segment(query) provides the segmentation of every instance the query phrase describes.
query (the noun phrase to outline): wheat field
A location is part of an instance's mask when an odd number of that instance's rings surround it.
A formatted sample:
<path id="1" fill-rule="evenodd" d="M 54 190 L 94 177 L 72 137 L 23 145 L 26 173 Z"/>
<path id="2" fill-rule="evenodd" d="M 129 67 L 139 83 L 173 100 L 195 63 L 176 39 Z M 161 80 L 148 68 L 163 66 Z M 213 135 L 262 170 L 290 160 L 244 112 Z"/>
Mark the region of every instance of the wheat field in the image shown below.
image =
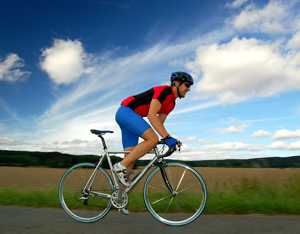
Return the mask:
<path id="1" fill-rule="evenodd" d="M 283 184 L 287 182 L 296 175 L 300 177 L 300 168 L 292 169 L 254 168 L 206 168 L 195 168 L 202 176 L 206 183 L 208 189 L 221 188 L 224 186 L 228 186 L 240 183 L 241 180 L 246 179 L 251 179 L 255 178 L 260 181 L 268 183 L 273 181 L 280 184 Z M 32 167 L 0 167 L 0 187 L 13 187 L 20 190 L 37 189 L 48 187 L 58 187 L 60 179 L 67 169 L 48 168 Z M 141 190 L 144 184 L 146 177 L 146 175 L 141 181 L 135 190 Z M 135 172 L 144 169 L 142 168 L 138 168 Z"/>

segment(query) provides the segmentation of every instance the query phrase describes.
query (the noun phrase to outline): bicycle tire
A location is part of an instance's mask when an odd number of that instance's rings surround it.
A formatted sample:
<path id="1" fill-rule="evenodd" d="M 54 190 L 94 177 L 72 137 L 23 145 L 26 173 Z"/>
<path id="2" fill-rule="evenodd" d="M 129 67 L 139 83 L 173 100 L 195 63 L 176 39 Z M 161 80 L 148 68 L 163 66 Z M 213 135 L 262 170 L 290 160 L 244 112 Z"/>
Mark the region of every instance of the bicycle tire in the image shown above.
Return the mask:
<path id="1" fill-rule="evenodd" d="M 175 192 L 174 197 L 167 187 L 160 172 L 160 168 L 158 167 L 151 172 L 147 178 L 145 183 L 143 192 L 145 204 L 148 210 L 153 217 L 164 224 L 174 226 L 179 226 L 189 224 L 198 218 L 204 210 L 207 200 L 207 191 L 205 183 L 200 174 L 193 168 L 187 165 L 180 163 L 167 163 L 164 167 L 170 184 Z"/>
<path id="2" fill-rule="evenodd" d="M 111 179 L 107 172 L 103 168 L 99 167 L 95 178 L 91 188 L 92 189 L 84 191 L 85 195 L 83 195 L 83 190 L 90 177 L 95 169 L 95 164 L 89 163 L 81 163 L 76 165 L 75 165 L 66 171 L 61 180 L 59 186 L 59 199 L 63 209 L 70 217 L 78 221 L 83 222 L 94 222 L 104 217 L 109 211 L 112 205 L 110 200 L 110 196 L 113 189 L 113 184 Z M 99 195 L 95 195 L 96 193 L 103 194 L 108 197 L 99 197 Z"/>

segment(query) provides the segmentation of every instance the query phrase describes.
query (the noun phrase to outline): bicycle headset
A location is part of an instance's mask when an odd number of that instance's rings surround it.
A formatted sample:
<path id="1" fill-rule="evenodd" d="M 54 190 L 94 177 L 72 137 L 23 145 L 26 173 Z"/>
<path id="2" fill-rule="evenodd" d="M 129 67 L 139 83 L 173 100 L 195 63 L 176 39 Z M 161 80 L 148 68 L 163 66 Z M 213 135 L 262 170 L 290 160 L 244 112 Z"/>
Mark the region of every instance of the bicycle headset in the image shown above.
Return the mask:
<path id="1" fill-rule="evenodd" d="M 170 78 L 171 84 L 172 85 L 176 84 L 175 83 L 175 81 L 181 81 L 179 85 L 177 87 L 177 91 L 180 99 L 182 98 L 179 92 L 178 87 L 184 83 L 182 82 L 189 82 L 191 86 L 192 84 L 193 86 L 194 82 L 193 79 L 191 75 L 187 73 L 178 71 L 179 72 L 174 72 L 172 73 Z"/>

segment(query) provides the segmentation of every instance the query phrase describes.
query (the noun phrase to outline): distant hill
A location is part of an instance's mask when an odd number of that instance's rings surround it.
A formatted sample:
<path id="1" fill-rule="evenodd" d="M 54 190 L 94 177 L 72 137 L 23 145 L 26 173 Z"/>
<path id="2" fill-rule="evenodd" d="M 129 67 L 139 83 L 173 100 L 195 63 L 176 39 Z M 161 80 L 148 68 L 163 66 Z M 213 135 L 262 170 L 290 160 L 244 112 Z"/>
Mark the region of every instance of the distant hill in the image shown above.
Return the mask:
<path id="1" fill-rule="evenodd" d="M 16 151 L 0 150 L 0 166 L 15 166 L 20 167 L 35 166 L 39 166 L 59 168 L 67 168 L 78 163 L 85 162 L 90 162 L 95 163 L 99 160 L 99 156 L 93 155 L 84 155 L 80 156 L 76 155 L 65 154 L 58 152 L 40 152 L 20 151 Z M 193 161 L 180 161 L 190 165 L 194 167 L 217 167 L 240 168 L 300 168 L 300 156 L 293 156 L 291 157 L 270 157 L 266 158 L 244 159 L 211 160 Z M 138 160 L 135 165 L 135 167 L 140 166 L 145 166 L 150 160 Z M 121 160 L 121 158 L 116 156 L 111 156 L 112 164 Z M 103 167 L 108 168 L 107 160 L 105 159 Z M 180 160 L 166 160 L 169 161 L 178 161 Z"/>
<path id="2" fill-rule="evenodd" d="M 19 167 L 36 166 L 42 166 L 56 168 L 67 168 L 78 163 L 84 162 L 88 162 L 95 163 L 99 160 L 99 156 L 93 155 L 85 155 L 81 156 L 75 155 L 65 154 L 58 152 L 42 152 L 20 151 L 16 151 L 0 150 L 0 166 L 15 166 Z M 118 161 L 121 159 L 118 157 L 112 156 L 111 159 L 113 163 Z M 104 163 L 104 167 L 108 168 L 107 160 L 105 159 Z"/>

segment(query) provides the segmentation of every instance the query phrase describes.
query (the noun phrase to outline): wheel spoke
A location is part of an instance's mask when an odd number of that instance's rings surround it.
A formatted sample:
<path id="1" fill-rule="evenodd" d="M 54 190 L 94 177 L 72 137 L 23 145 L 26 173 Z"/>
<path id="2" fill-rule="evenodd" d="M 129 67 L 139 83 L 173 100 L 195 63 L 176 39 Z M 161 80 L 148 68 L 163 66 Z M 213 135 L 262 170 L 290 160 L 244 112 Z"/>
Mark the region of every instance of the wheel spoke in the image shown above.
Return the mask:
<path id="1" fill-rule="evenodd" d="M 183 192 L 195 186 L 199 186 L 196 184 L 193 185 L 182 190 L 176 193 L 178 194 Z"/>
<path id="2" fill-rule="evenodd" d="M 187 200 L 180 196 L 177 196 L 178 202 L 180 201 L 180 200 L 184 202 L 185 204 L 186 205 L 194 209 L 195 208 L 196 211 L 199 207 L 193 207 L 190 203 L 191 202 Z"/>
<path id="3" fill-rule="evenodd" d="M 160 190 L 165 190 L 166 188 L 165 187 L 161 188 L 156 186 L 152 186 L 152 185 L 147 187 Z"/>
<path id="4" fill-rule="evenodd" d="M 167 207 L 165 212 L 167 215 L 167 213 L 172 202 L 174 198 L 173 196 L 169 203 L 168 207 Z"/>
<path id="5" fill-rule="evenodd" d="M 167 198 L 174 195 L 171 194 L 169 195 L 154 202 L 151 203 L 154 204 L 155 204 L 166 199 Z"/>
<path id="6" fill-rule="evenodd" d="M 177 191 L 181 183 L 186 172 L 186 170 L 184 170 L 184 171 L 177 186 L 176 191 Z"/>

